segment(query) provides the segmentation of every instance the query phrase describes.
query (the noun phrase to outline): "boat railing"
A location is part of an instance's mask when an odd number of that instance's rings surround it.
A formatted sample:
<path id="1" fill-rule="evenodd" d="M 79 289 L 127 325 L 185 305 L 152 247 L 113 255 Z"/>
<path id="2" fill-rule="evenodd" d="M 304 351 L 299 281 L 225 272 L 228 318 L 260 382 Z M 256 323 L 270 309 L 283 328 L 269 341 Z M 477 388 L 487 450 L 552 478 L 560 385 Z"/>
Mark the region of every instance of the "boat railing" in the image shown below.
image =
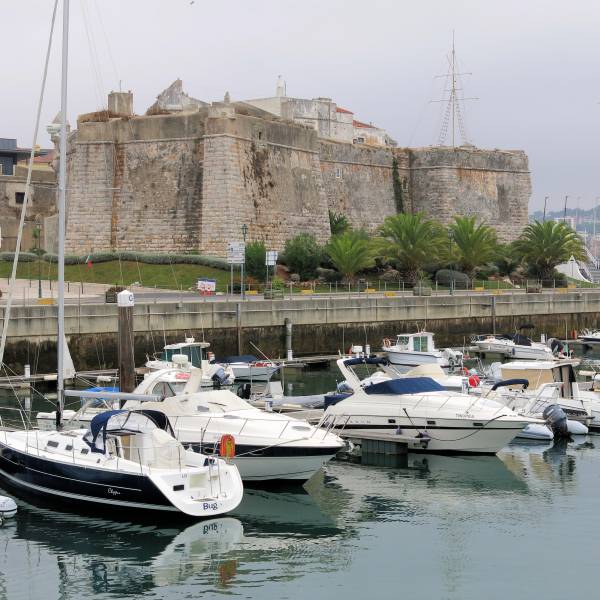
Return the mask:
<path id="1" fill-rule="evenodd" d="M 34 428 L 26 411 L 21 408 L 11 407 L 4 407 L 0 407 L 0 427 L 4 430 L 10 430 L 21 429 L 25 430 Z M 11 419 L 5 419 L 3 415 L 4 411 L 10 411 L 10 415 L 14 415 L 16 413 L 18 416 L 18 420 L 14 421 Z"/>

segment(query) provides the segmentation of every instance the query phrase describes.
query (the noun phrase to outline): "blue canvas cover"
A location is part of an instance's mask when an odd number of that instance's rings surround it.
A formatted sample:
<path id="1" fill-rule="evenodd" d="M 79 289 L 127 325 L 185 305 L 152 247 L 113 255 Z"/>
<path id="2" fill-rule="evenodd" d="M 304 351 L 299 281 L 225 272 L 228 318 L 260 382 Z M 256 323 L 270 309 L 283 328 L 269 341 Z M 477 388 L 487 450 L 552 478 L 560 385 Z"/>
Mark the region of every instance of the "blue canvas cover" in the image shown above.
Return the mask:
<path id="1" fill-rule="evenodd" d="M 167 416 L 159 411 L 142 409 L 137 411 L 117 410 L 106 411 L 95 416 L 92 420 L 88 431 L 84 434 L 83 439 L 90 448 L 92 452 L 105 453 L 106 449 L 107 432 L 127 432 L 138 433 L 150 431 L 157 428 L 163 429 L 173 436 L 173 430 Z"/>
<path id="2" fill-rule="evenodd" d="M 364 388 L 365 393 L 370 394 L 384 394 L 393 395 L 416 394 L 430 392 L 446 391 L 445 388 L 431 378 L 427 377 L 406 377 L 373 384 Z"/>

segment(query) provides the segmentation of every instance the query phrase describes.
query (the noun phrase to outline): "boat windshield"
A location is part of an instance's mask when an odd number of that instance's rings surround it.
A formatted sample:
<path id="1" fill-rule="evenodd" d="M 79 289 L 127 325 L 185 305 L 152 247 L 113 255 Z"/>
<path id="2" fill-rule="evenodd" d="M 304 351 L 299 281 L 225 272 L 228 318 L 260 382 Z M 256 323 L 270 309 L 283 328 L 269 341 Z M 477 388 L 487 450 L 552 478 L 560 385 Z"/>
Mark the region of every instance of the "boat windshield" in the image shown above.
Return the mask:
<path id="1" fill-rule="evenodd" d="M 187 356 L 189 362 L 195 367 L 200 368 L 202 365 L 202 360 L 207 360 L 206 350 L 198 345 L 190 345 L 179 348 L 171 348 L 165 349 L 161 356 L 162 360 L 169 362 L 172 362 L 172 356 L 178 354 Z"/>
<path id="2" fill-rule="evenodd" d="M 427 336 L 414 336 L 413 339 L 413 350 L 417 352 L 425 352 L 429 351 L 429 345 Z"/>

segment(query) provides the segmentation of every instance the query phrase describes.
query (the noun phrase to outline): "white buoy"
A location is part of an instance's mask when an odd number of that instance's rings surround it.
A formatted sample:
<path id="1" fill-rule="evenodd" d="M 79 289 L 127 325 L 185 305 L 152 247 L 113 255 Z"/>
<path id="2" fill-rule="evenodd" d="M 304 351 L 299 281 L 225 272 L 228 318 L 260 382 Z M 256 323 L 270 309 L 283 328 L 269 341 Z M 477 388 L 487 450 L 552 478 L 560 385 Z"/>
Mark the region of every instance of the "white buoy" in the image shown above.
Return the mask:
<path id="1" fill-rule="evenodd" d="M 17 513 L 17 505 L 13 499 L 9 497 L 4 496 L 0 496 L 0 517 L 1 519 L 13 517 Z"/>

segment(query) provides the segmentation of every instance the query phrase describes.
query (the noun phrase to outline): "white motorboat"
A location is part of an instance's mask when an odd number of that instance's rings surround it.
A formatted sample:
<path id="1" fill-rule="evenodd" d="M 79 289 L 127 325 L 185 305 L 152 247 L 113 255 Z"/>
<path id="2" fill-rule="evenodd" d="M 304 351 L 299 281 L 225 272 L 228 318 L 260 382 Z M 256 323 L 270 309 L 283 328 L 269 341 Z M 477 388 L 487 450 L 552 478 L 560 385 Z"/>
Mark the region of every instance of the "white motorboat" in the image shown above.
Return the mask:
<path id="1" fill-rule="evenodd" d="M 145 365 L 150 372 L 172 368 L 188 371 L 194 367 L 202 370 L 201 387 L 212 387 L 233 384 L 236 377 L 231 367 L 212 362 L 208 350 L 210 343 L 206 342 L 196 342 L 194 337 L 187 337 L 184 342 L 169 344 L 164 347 L 161 355 L 152 359 L 148 359 Z"/>
<path id="2" fill-rule="evenodd" d="M 578 359 L 561 359 L 548 361 L 512 361 L 505 363 L 494 363 L 491 368 L 500 375 L 497 379 L 517 382 L 523 380 L 529 382 L 526 389 L 519 383 L 506 386 L 498 390 L 498 394 L 504 397 L 506 401 L 523 406 L 533 401 L 539 413 L 548 405 L 557 404 L 564 412 L 567 418 L 568 434 L 587 434 L 580 425 L 586 428 L 595 426 L 600 427 L 600 397 L 592 391 L 583 389 L 576 379 L 575 369 L 579 364 Z"/>
<path id="3" fill-rule="evenodd" d="M 600 329 L 584 329 L 579 333 L 578 338 L 580 340 L 587 343 L 600 343 Z"/>
<path id="4" fill-rule="evenodd" d="M 433 338 L 434 334 L 429 332 L 422 331 L 417 333 L 407 334 L 401 334 L 397 336 L 395 342 L 386 337 L 383 341 L 383 351 L 391 363 L 396 365 L 415 366 L 429 364 L 436 364 L 443 368 L 453 367 L 461 365 L 463 356 L 461 352 L 447 348 L 443 350 L 436 349 Z"/>
<path id="5" fill-rule="evenodd" d="M 190 380 L 179 394 L 164 397 L 160 394 L 162 373 L 158 371 L 148 376 L 138 387 L 133 394 L 104 394 L 105 399 L 110 403 L 110 398 L 122 397 L 126 399 L 124 408 L 130 410 L 140 409 L 159 411 L 167 415 L 174 428 L 176 438 L 187 448 L 197 452 L 212 454 L 220 452 L 221 439 L 223 435 L 233 435 L 235 440 L 235 456 L 231 460 L 239 469 L 243 480 L 307 480 L 346 445 L 338 436 L 315 427 L 304 421 L 283 414 L 263 411 L 255 407 L 228 390 L 200 390 L 197 383 L 201 375 L 200 370 L 194 369 Z M 86 406 L 79 411 L 64 411 L 65 426 L 82 427 L 105 408 Z M 49 428 L 55 418 L 55 413 L 38 413 L 37 417 L 40 428 Z"/>
<path id="6" fill-rule="evenodd" d="M 118 410 L 95 415 L 87 429 L 56 431 L 25 430 L 3 431 L 0 435 L 0 477 L 8 484 L 30 493 L 41 494 L 47 499 L 76 501 L 80 507 L 104 505 L 137 510 L 174 511 L 195 517 L 211 517 L 233 511 L 243 499 L 243 485 L 237 468 L 222 459 L 186 450 L 174 437 L 168 418 L 161 412 L 144 410 L 137 412 Z"/>
<path id="7" fill-rule="evenodd" d="M 231 369 L 234 375 L 237 380 L 254 381 L 269 381 L 273 374 L 278 371 L 281 367 L 272 361 L 267 359 L 260 359 L 253 355 L 242 355 L 238 356 L 230 356 L 219 359 L 219 364 Z"/>
<path id="8" fill-rule="evenodd" d="M 426 443 L 426 450 L 434 452 L 460 452 L 494 454 L 507 444 L 528 424 L 544 422 L 516 414 L 503 404 L 476 396 L 449 392 L 431 378 L 425 377 L 404 377 L 362 387 L 360 379 L 351 368 L 377 359 L 362 358 L 338 359 L 337 364 L 352 391 L 352 395 L 327 407 L 320 423 L 321 427 L 368 430 L 374 429 L 400 433 L 406 433 L 421 437 Z"/>
<path id="9" fill-rule="evenodd" d="M 518 359 L 541 360 L 552 360 L 554 356 L 552 349 L 548 346 L 540 342 L 534 342 L 529 338 L 520 334 L 509 335 L 511 334 L 501 335 L 488 334 L 474 337 L 470 342 L 476 347 L 477 351 L 484 354 L 488 353 L 501 355 Z"/>

